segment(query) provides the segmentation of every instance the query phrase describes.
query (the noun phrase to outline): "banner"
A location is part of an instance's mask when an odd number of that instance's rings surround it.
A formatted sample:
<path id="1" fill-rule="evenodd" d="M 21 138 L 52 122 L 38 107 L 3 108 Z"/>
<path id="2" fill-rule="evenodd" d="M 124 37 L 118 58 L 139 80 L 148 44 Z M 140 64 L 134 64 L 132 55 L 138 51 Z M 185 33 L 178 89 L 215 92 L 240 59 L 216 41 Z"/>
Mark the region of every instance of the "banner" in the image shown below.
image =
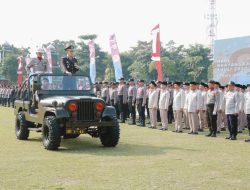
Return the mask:
<path id="1" fill-rule="evenodd" d="M 23 58 L 24 57 L 20 56 L 17 58 L 18 62 L 18 70 L 17 71 L 18 77 L 17 81 L 18 85 L 21 85 L 22 83 L 22 79 L 23 75 L 22 77 L 23 73 L 23 60 L 22 62 Z"/>
<path id="2" fill-rule="evenodd" d="M 90 76 L 92 83 L 94 83 L 96 78 L 96 71 L 95 56 L 95 45 L 93 40 L 92 40 L 88 43 L 89 49 L 90 65 Z"/>
<path id="3" fill-rule="evenodd" d="M 116 39 L 115 34 L 114 34 L 110 36 L 110 44 L 112 59 L 115 72 L 115 75 L 116 81 L 119 81 L 120 78 L 123 77 L 122 68 L 119 54 L 119 50 L 118 48 Z"/>
<path id="4" fill-rule="evenodd" d="M 214 46 L 214 50 L 213 73 L 213 79 L 225 85 L 226 84 L 230 81 L 232 81 L 239 84 L 246 85 L 250 83 L 250 45 L 249 47 L 250 41 L 250 36 L 243 36 L 241 37 L 231 38 L 227 39 L 215 40 Z"/>
<path id="5" fill-rule="evenodd" d="M 48 73 L 52 73 L 52 62 L 51 49 L 50 48 L 46 48 L 46 52 L 48 63 Z"/>
<path id="6" fill-rule="evenodd" d="M 157 25 L 151 30 L 151 34 L 153 39 L 151 40 L 153 41 L 152 46 L 152 50 L 153 50 L 151 55 L 152 57 L 151 59 L 156 62 L 155 63 L 155 64 L 158 75 L 158 80 L 162 80 L 162 71 L 160 59 L 160 28 L 159 24 Z"/>

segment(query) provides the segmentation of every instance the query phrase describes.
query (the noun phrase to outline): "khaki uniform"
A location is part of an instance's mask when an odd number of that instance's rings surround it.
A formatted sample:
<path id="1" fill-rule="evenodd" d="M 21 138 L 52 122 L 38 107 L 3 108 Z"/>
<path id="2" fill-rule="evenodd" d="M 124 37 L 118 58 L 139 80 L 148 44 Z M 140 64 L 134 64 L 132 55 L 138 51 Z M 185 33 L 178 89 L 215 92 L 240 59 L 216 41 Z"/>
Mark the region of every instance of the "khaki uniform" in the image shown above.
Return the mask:
<path id="1" fill-rule="evenodd" d="M 198 131 L 199 122 L 198 117 L 198 113 L 201 108 L 201 102 L 200 93 L 196 90 L 197 91 L 190 90 L 186 98 L 187 106 L 188 115 L 190 126 L 190 132 L 193 133 L 197 133 Z"/>
<path id="2" fill-rule="evenodd" d="M 181 89 L 177 90 L 179 91 L 175 90 L 174 89 L 173 98 L 173 107 L 175 122 L 175 130 L 178 131 L 182 131 L 182 114 L 185 102 L 185 95 L 183 90 Z"/>
<path id="3" fill-rule="evenodd" d="M 156 128 L 157 122 L 157 117 L 158 101 L 158 96 L 159 94 L 157 90 L 155 89 L 154 89 L 150 91 L 149 96 L 148 106 L 150 114 L 150 119 L 151 127 Z"/>
<path id="4" fill-rule="evenodd" d="M 168 129 L 168 110 L 170 97 L 170 93 L 166 88 L 165 90 L 161 90 L 159 101 L 159 107 L 161 120 L 162 126 L 164 129 Z"/>
<path id="5" fill-rule="evenodd" d="M 187 108 L 186 99 L 187 96 L 189 92 L 189 90 L 185 90 L 185 102 L 183 112 L 183 117 L 184 125 L 184 129 L 190 129 L 189 121 Z"/>
<path id="6" fill-rule="evenodd" d="M 207 124 L 206 111 L 206 104 L 207 92 L 205 91 L 200 91 L 200 110 L 198 114 L 199 118 L 199 125 L 200 129 L 202 129 L 207 128 Z"/>
<path id="7" fill-rule="evenodd" d="M 104 100 L 106 104 L 109 104 L 110 99 L 109 92 L 109 88 L 106 86 L 102 88 L 101 91 L 101 96 L 103 100 Z"/>

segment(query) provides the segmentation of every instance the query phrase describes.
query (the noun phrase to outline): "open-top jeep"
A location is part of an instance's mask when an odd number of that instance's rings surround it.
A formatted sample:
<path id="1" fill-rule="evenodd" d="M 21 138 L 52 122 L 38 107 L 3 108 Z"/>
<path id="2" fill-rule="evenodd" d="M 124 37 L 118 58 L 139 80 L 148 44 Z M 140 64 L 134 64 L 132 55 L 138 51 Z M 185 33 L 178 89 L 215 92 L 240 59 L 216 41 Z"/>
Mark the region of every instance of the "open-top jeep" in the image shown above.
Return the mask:
<path id="1" fill-rule="evenodd" d="M 81 75 L 70 75 L 42 74 L 37 75 L 31 75 L 21 88 L 20 98 L 15 101 L 14 110 L 16 116 L 15 131 L 17 139 L 24 140 L 28 139 L 29 133 L 31 131 L 42 132 L 42 142 L 45 148 L 51 150 L 55 150 L 60 146 L 61 138 L 76 138 L 81 134 L 87 133 L 93 137 L 99 137 L 104 147 L 113 147 L 118 144 L 120 132 L 119 125 L 117 121 L 115 108 L 111 106 L 106 106 L 103 100 L 94 96 L 93 91 L 89 77 Z"/>

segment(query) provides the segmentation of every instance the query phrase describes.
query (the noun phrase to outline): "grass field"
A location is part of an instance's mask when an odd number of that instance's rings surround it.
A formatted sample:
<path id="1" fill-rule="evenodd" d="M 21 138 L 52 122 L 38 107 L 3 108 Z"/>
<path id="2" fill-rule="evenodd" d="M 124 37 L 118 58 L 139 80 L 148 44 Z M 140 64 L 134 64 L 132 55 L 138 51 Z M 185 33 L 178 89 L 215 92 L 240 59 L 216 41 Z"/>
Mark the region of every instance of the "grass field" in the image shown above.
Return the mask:
<path id="1" fill-rule="evenodd" d="M 144 128 L 135 127 L 126 125 L 121 125 L 121 136 L 119 145 L 115 148 L 103 148 L 100 143 L 99 139 L 94 139 L 86 135 L 81 135 L 78 139 L 63 140 L 59 151 L 48 151 L 44 149 L 41 142 L 40 133 L 32 132 L 28 141 L 20 141 L 15 138 L 14 129 L 14 119 L 13 110 L 9 108 L 0 108 L 0 190 L 53 189 L 65 189 L 124 190 L 130 189 L 147 190 L 159 189 L 168 190 L 197 190 L 216 189 L 245 190 L 250 190 L 250 144 L 242 141 L 248 136 L 240 134 L 237 141 L 233 141 L 225 140 L 226 132 L 222 133 L 216 138 L 210 138 L 204 137 L 205 132 L 197 136 L 185 134 L 179 134 Z"/>

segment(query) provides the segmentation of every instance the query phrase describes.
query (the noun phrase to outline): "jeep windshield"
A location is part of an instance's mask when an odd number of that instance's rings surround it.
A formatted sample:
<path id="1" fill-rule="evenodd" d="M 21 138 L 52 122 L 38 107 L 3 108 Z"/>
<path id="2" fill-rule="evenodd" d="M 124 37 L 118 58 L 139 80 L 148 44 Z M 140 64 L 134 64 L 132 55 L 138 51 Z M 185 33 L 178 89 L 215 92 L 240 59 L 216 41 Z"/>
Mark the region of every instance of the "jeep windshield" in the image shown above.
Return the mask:
<path id="1" fill-rule="evenodd" d="M 40 78 L 41 90 L 52 91 L 59 90 L 59 91 L 63 90 L 62 91 L 68 90 L 69 91 L 74 90 L 78 91 L 91 90 L 91 84 L 89 78 L 85 76 L 75 76 L 65 75 L 61 76 L 45 75 L 41 75 Z"/>

